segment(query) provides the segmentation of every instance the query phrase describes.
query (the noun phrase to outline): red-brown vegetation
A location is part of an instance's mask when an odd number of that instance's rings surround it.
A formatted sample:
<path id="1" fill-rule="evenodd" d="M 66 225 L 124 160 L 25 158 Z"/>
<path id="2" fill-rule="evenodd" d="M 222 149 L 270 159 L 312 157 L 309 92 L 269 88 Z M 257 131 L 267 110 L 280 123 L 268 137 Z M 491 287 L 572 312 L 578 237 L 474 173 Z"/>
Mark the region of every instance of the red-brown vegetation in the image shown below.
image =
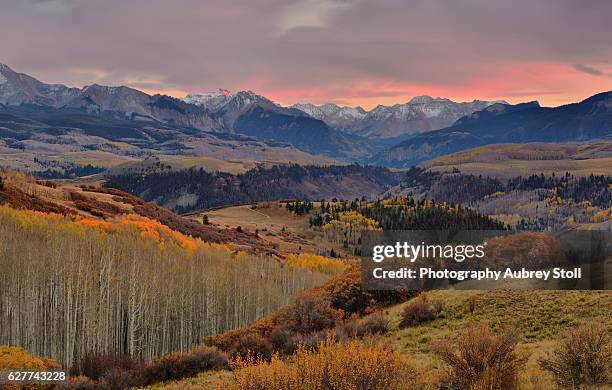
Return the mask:
<path id="1" fill-rule="evenodd" d="M 444 341 L 432 344 L 432 351 L 443 360 L 450 368 L 449 388 L 466 389 L 486 389 L 509 390 L 518 389 L 518 375 L 525 364 L 528 357 L 516 351 L 516 346 L 520 340 L 520 335 L 516 329 L 508 329 L 497 335 L 491 334 L 487 323 L 478 326 L 470 327 L 455 338 L 456 342 L 452 343 Z"/>
<path id="2" fill-rule="evenodd" d="M 612 384 L 612 338 L 610 332 L 603 325 L 588 324 L 570 330 L 561 337 L 559 344 L 551 355 L 539 361 L 541 368 L 551 373 L 556 383 L 561 387 L 574 389 L 581 388 L 588 388 Z"/>
<path id="3" fill-rule="evenodd" d="M 94 216 L 106 219 L 122 214 L 127 213 L 127 211 L 117 205 L 95 199 L 84 195 L 78 192 L 73 191 L 69 193 L 75 207 L 80 210 L 88 212 Z"/>
<path id="4" fill-rule="evenodd" d="M 435 319 L 437 314 L 434 306 L 428 303 L 424 296 L 421 296 L 405 306 L 402 312 L 401 321 L 399 325 L 402 328 L 418 325 L 422 323 L 431 321 Z"/>
<path id="5" fill-rule="evenodd" d="M 33 194 L 29 194 L 17 187 L 5 182 L 3 186 L 0 190 L 0 204 L 6 204 L 16 209 L 28 210 L 67 215 L 73 214 L 73 212 L 67 208 L 63 206 L 46 200 Z"/>
<path id="6" fill-rule="evenodd" d="M 284 307 L 271 315 L 253 323 L 244 328 L 234 330 L 210 337 L 204 339 L 205 344 L 216 346 L 222 350 L 229 351 L 235 339 L 247 334 L 256 334 L 270 341 L 274 345 L 276 350 L 284 350 L 276 347 L 281 341 L 280 331 L 284 333 L 285 344 L 289 343 L 288 352 L 296 344 L 294 338 L 298 335 L 307 336 L 319 340 L 326 337 L 332 329 L 350 319 L 353 315 L 360 316 L 369 312 L 374 308 L 387 306 L 391 304 L 404 301 L 417 293 L 405 290 L 387 291 L 366 291 L 361 288 L 361 272 L 358 266 L 350 266 L 345 272 L 332 278 L 321 286 L 315 287 L 302 294 L 295 304 Z M 271 341 L 274 333 L 276 341 Z"/>

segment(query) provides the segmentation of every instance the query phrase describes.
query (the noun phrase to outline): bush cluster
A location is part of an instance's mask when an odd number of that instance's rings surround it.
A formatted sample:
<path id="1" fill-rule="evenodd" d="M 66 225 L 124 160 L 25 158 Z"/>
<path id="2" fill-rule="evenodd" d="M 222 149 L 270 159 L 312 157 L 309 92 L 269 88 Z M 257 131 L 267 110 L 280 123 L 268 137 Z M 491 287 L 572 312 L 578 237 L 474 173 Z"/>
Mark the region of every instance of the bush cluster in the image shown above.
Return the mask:
<path id="1" fill-rule="evenodd" d="M 563 335 L 558 346 L 550 356 L 539 360 L 540 367 L 552 374 L 556 383 L 563 388 L 589 388 L 595 386 L 611 385 L 612 379 L 612 337 L 604 326 L 596 324 L 587 324 L 571 330 Z"/>
<path id="2" fill-rule="evenodd" d="M 509 390 L 518 388 L 518 376 L 528 357 L 516 351 L 516 346 L 520 340 L 520 335 L 516 329 L 508 329 L 497 335 L 490 333 L 488 324 L 484 323 L 480 326 L 471 327 L 457 337 L 455 343 L 444 342 L 432 343 L 432 350 L 439 358 L 450 366 L 450 375 L 448 387 L 454 389 L 486 389 Z"/>
<path id="3" fill-rule="evenodd" d="M 187 352 L 174 352 L 144 363 L 139 362 L 129 355 L 118 356 L 89 354 L 85 356 L 70 369 L 71 377 L 70 383 L 59 387 L 61 389 L 71 390 L 108 389 L 123 389 L 131 387 L 138 387 L 150 385 L 155 383 L 195 376 L 202 372 L 218 369 L 225 369 L 229 367 L 227 355 L 213 347 L 202 346 L 191 349 Z"/>
<path id="4" fill-rule="evenodd" d="M 255 322 L 244 328 L 205 338 L 204 343 L 208 345 L 215 346 L 224 351 L 232 351 L 237 340 L 244 335 L 256 334 L 268 340 L 272 345 L 274 350 L 283 352 L 295 350 L 297 340 L 312 342 L 324 340 L 329 331 L 351 320 L 352 316 L 361 316 L 372 312 L 379 308 L 402 302 L 415 295 L 415 291 L 402 290 L 388 291 L 366 291 L 361 288 L 361 272 L 359 268 L 354 266 L 349 266 L 343 273 L 332 278 L 323 285 L 309 290 L 300 297 L 295 304 L 286 307 L 265 318 Z M 377 318 L 378 326 L 382 326 L 381 321 Z M 369 332 L 359 330 L 364 334 Z M 374 323 L 367 326 L 374 327 Z"/>
<path id="5" fill-rule="evenodd" d="M 376 390 L 410 389 L 417 388 L 415 371 L 411 366 L 402 361 L 398 353 L 368 341 L 353 340 L 346 342 L 337 342 L 327 338 L 314 349 L 301 346 L 286 362 L 275 356 L 268 362 L 250 359 L 239 359 L 231 362 L 234 370 L 235 384 L 227 386 L 236 390 L 271 390 L 284 389 L 289 390 L 312 389 L 345 390 L 361 389 Z"/>
<path id="6" fill-rule="evenodd" d="M 399 323 L 400 328 L 404 328 L 417 325 L 434 320 L 437 315 L 436 308 L 432 305 L 428 303 L 424 296 L 422 296 L 406 305 L 402 312 L 400 324 Z"/>

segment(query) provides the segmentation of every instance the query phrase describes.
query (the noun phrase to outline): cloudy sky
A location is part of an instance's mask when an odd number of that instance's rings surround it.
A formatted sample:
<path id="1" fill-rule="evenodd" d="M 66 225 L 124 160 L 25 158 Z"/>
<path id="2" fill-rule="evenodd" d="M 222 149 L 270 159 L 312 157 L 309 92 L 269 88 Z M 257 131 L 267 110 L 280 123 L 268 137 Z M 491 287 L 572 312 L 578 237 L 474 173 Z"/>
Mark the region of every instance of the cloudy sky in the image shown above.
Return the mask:
<path id="1" fill-rule="evenodd" d="M 537 100 L 546 105 L 553 106 L 579 100 L 612 87 L 612 1 L 526 0 L 499 1 L 483 0 L 198 0 L 0 0 L 0 62 L 45 81 L 78 86 L 94 83 L 114 85 L 124 84 L 149 92 L 158 92 L 180 97 L 189 92 L 212 91 L 222 87 L 231 90 L 252 90 L 284 104 L 308 101 L 316 103 L 332 102 L 367 107 L 408 101 L 412 96 L 425 94 L 461 100 L 486 99 L 505 99 L 511 102 Z"/>

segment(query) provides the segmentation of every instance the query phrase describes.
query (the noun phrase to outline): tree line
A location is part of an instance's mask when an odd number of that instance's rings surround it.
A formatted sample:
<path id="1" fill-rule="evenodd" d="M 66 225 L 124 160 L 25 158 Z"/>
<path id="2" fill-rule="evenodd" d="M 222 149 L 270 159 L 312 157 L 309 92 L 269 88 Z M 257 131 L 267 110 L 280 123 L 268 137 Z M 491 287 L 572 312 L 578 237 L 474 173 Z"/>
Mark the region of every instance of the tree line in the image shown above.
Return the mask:
<path id="1" fill-rule="evenodd" d="M 472 175 L 460 174 L 457 170 L 452 174 L 444 174 L 425 170 L 421 168 L 416 167 L 407 171 L 402 181 L 403 184 L 413 187 L 420 187 L 430 198 L 449 203 L 455 203 L 468 204 L 481 199 L 488 195 L 500 192 L 547 190 L 564 199 L 572 200 L 576 202 L 589 201 L 592 205 L 604 208 L 612 207 L 612 176 L 600 175 L 576 176 L 568 172 L 562 175 L 555 175 L 533 174 L 529 176 L 517 176 L 504 181 L 499 179 L 480 175 Z"/>
<path id="2" fill-rule="evenodd" d="M 303 166 L 293 164 L 272 166 L 268 168 L 258 167 L 237 175 L 220 172 L 211 173 L 203 169 L 192 168 L 187 170 L 171 171 L 154 169 L 130 172 L 109 177 L 105 186 L 120 189 L 143 198 L 148 201 L 154 201 L 159 204 L 166 204 L 184 194 L 195 194 L 198 200 L 186 205 L 178 205 L 173 208 L 177 212 L 185 212 L 225 205 L 284 199 L 310 199 L 327 197 L 329 191 L 334 192 L 351 191 L 350 185 L 341 183 L 345 177 L 351 177 L 382 190 L 398 183 L 401 175 L 385 168 L 359 165 L 333 166 Z M 311 181 L 320 193 L 313 197 L 310 187 L 306 189 L 302 184 Z"/>

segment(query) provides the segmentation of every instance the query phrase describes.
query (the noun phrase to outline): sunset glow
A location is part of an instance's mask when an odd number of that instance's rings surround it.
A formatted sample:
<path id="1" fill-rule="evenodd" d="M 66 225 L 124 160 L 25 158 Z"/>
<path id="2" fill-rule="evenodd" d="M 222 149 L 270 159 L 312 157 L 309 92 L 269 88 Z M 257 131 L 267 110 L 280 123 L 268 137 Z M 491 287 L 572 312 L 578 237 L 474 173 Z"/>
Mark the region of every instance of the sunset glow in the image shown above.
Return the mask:
<path id="1" fill-rule="evenodd" d="M 182 97 L 188 93 L 207 92 L 225 88 L 232 91 L 251 90 L 285 105 L 301 102 L 332 103 L 369 108 L 405 102 L 417 94 L 448 98 L 458 101 L 503 99 L 511 103 L 537 100 L 544 106 L 556 106 L 581 100 L 596 93 L 612 89 L 612 27 L 612 2 L 564 3 L 553 1 L 478 2 L 410 1 L 294 0 L 286 1 L 264 0 L 257 3 L 213 1 L 203 3 L 183 0 L 181 6 L 171 6 L 162 0 L 121 2 L 121 7 L 112 7 L 113 2 L 56 0 L 34 1 L 11 1 L 0 6 L 0 34 L 14 38 L 3 45 L 1 62 L 46 81 L 81 86 L 93 82 L 108 85 L 126 85 L 147 92 Z"/>

